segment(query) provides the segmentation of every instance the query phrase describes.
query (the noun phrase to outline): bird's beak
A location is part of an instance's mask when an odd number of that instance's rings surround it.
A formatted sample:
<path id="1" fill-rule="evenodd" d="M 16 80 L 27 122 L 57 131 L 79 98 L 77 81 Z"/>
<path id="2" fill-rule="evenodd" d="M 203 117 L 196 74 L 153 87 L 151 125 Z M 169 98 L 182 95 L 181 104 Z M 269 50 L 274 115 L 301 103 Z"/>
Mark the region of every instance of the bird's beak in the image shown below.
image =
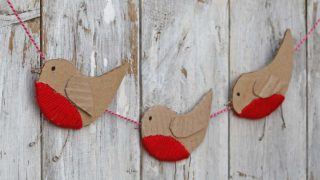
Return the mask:
<path id="1" fill-rule="evenodd" d="M 41 69 L 43 68 L 31 68 L 31 73 L 40 74 L 41 74 Z"/>
<path id="2" fill-rule="evenodd" d="M 239 101 L 238 101 L 235 103 L 234 104 L 232 100 L 231 103 L 229 105 L 232 109 L 234 111 L 238 114 L 241 114 L 242 109 L 245 107 L 245 104 L 239 103 Z"/>

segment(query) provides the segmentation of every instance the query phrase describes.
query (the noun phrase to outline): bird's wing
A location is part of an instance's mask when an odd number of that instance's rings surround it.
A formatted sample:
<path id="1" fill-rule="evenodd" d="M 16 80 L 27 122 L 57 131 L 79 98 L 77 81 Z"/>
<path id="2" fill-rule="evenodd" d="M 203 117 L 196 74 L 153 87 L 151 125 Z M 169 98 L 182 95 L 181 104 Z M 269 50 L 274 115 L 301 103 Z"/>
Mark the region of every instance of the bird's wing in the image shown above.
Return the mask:
<path id="1" fill-rule="evenodd" d="M 265 98 L 269 97 L 275 94 L 284 92 L 288 88 L 288 84 L 289 82 L 284 80 L 277 76 L 272 74 L 268 74 L 270 75 L 265 75 L 260 77 L 256 79 L 253 89 L 253 93 L 258 97 Z"/>
<path id="2" fill-rule="evenodd" d="M 212 100 L 212 91 L 210 90 L 202 99 L 200 103 L 190 112 L 186 114 L 182 115 L 178 115 L 176 118 L 171 121 L 170 125 L 170 129 L 172 133 L 174 136 L 179 138 L 188 137 L 204 129 L 208 126 L 209 118 L 210 120 L 210 115 Z"/>
<path id="3" fill-rule="evenodd" d="M 101 76 L 97 77 L 75 76 L 69 80 L 65 89 L 67 97 L 79 108 L 87 113 L 92 116 L 98 116 L 100 113 L 104 112 L 107 107 L 112 101 L 122 80 L 123 76 L 117 77 L 116 74 L 117 74 L 115 70 L 111 71 L 113 72 L 109 72 Z"/>
<path id="4" fill-rule="evenodd" d="M 69 80 L 65 89 L 66 94 L 69 99 L 70 100 L 79 108 L 86 112 L 87 113 L 92 116 L 94 115 L 94 103 L 92 90 L 89 83 L 88 78 L 83 76 L 74 76 Z"/>
<path id="5" fill-rule="evenodd" d="M 92 116 L 96 117 L 103 113 L 112 101 L 117 92 L 118 89 L 125 75 L 129 68 L 129 63 L 124 63 L 124 64 L 98 77 L 76 76 L 70 79 L 67 85 L 66 90 L 67 97 L 78 107 Z"/>
<path id="6" fill-rule="evenodd" d="M 290 30 L 287 30 L 285 34 L 282 42 L 274 59 L 271 64 L 265 67 L 265 69 L 259 73 L 255 75 L 255 83 L 253 89 L 253 93 L 257 96 L 262 98 L 266 98 L 272 96 L 273 94 L 280 93 L 282 94 L 286 92 L 292 75 L 293 63 L 293 55 L 294 51 L 293 46 L 293 40 L 292 35 Z"/>

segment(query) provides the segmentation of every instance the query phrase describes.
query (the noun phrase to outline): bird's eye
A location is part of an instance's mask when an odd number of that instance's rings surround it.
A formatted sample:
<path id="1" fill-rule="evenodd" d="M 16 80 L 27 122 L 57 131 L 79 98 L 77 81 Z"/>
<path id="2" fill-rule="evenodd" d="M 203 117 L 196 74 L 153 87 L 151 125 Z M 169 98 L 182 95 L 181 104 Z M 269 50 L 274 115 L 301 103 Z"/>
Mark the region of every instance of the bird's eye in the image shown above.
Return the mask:
<path id="1" fill-rule="evenodd" d="M 240 92 L 237 92 L 237 96 L 240 96 Z"/>
<path id="2" fill-rule="evenodd" d="M 53 71 L 55 71 L 56 67 L 54 66 L 52 66 L 51 69 Z"/>
<path id="3" fill-rule="evenodd" d="M 152 116 L 149 116 L 149 121 L 153 120 L 152 119 Z"/>

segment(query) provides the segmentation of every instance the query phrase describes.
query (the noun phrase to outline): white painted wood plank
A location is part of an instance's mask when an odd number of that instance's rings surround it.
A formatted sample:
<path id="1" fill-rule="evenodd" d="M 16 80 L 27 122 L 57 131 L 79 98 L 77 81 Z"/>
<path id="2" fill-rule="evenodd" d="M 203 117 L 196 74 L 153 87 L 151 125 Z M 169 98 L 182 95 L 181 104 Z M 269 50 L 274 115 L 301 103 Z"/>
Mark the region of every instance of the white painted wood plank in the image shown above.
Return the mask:
<path id="1" fill-rule="evenodd" d="M 34 48 L 25 34 L 22 28 L 19 24 L 7 24 L 7 26 L 0 28 L 0 118 L 0 179 L 12 180 L 15 179 L 41 179 L 41 144 L 39 143 L 31 148 L 27 145 L 35 139 L 40 130 L 40 116 L 34 97 L 34 82 L 37 77 L 35 74 L 31 74 L 31 67 L 39 67 L 39 58 Z M 13 1 L 18 11 L 26 17 L 33 15 L 33 20 L 26 22 L 26 25 L 37 41 L 39 41 L 40 27 L 40 18 L 34 19 L 40 16 L 40 13 L 32 10 L 39 8 L 39 1 L 26 0 L 22 3 L 19 1 Z M 12 12 L 5 1 L 0 1 L 0 26 L 5 23 L 8 17 L 12 17 Z"/>
<path id="2" fill-rule="evenodd" d="M 2 14 L 0 14 L 0 28 L 3 27 L 9 26 L 11 25 L 15 25 L 19 24 L 19 22 L 14 14 L 13 15 L 11 10 L 10 13 Z M 27 21 L 32 20 L 38 18 L 39 18 L 40 14 L 40 9 L 39 8 L 37 9 L 33 9 L 26 11 L 19 12 L 19 15 L 22 20 L 23 21 Z M 6 5 L 7 8 L 8 6 L 7 4 L 3 4 Z"/>
<path id="3" fill-rule="evenodd" d="M 43 47 L 48 58 L 63 58 L 74 61 L 82 72 L 89 75 L 99 75 L 112 69 L 121 64 L 121 60 L 126 58 L 131 60 L 133 73 L 126 76 L 110 109 L 131 118 L 138 119 L 139 115 L 139 85 L 138 62 L 138 42 L 138 0 L 117 1 L 113 0 L 75 0 L 71 1 L 57 0 L 43 0 Z M 96 179 L 139 179 L 140 175 L 140 157 L 139 132 L 135 125 L 109 115 L 105 114 L 102 118 L 88 127 L 86 127 L 79 131 L 70 131 L 70 137 L 62 156 L 60 160 L 56 163 L 52 161 L 52 157 L 59 153 L 67 135 L 68 131 L 56 127 L 45 121 L 43 128 L 44 133 L 43 138 L 43 164 L 44 168 L 43 179 L 75 179 L 79 180 Z"/>
<path id="4" fill-rule="evenodd" d="M 0 1 L 0 101 L 0 179 L 41 179 L 41 173 L 44 179 L 140 179 L 140 157 L 139 134 L 136 126 L 106 114 L 94 124 L 79 131 L 71 131 L 69 141 L 60 161 L 54 163 L 51 158 L 60 151 L 68 132 L 55 127 L 45 121 L 43 125 L 43 172 L 41 172 L 41 143 L 29 149 L 28 144 L 35 139 L 40 130 L 39 108 L 35 105 L 33 83 L 37 76 L 30 74 L 31 67 L 38 67 L 39 59 L 36 52 L 4 1 Z M 142 46 L 143 62 L 142 66 L 143 110 L 155 104 L 163 104 L 179 112 L 185 112 L 192 108 L 202 94 L 209 88 L 214 88 L 213 112 L 217 110 L 227 101 L 228 71 L 228 5 L 226 1 L 160 1 L 142 0 Z M 249 122 L 232 116 L 230 127 L 230 176 L 234 179 L 306 179 L 306 146 L 308 149 L 308 179 L 319 179 L 319 122 L 318 118 L 319 66 L 318 59 L 319 29 L 309 41 L 308 52 L 308 100 L 308 147 L 306 141 L 306 69 L 305 46 L 296 56 L 294 76 L 284 107 L 262 122 Z M 126 77 L 113 104 L 111 109 L 132 118 L 139 119 L 139 79 L 137 53 L 138 49 L 138 1 L 82 0 L 65 1 L 61 0 L 45 0 L 44 5 L 43 47 L 48 58 L 63 57 L 74 61 L 84 73 L 98 75 L 110 70 L 120 64 L 122 58 L 136 59 L 133 67 L 135 73 Z M 231 1 L 231 86 L 240 73 L 251 71 L 263 66 L 271 60 L 286 28 L 292 28 L 296 43 L 305 33 L 305 7 L 303 1 L 253 1 Z M 142 179 L 228 179 L 228 120 L 226 114 L 211 122 L 205 141 L 192 155 L 190 159 L 175 164 L 160 163 L 142 151 Z M 13 1 L 22 17 L 27 23 L 37 40 L 39 35 L 39 2 L 32 0 L 23 2 Z M 308 0 L 308 23 L 309 29 L 319 15 L 318 8 L 319 0 Z M 287 128 L 283 128 L 282 116 Z"/>
<path id="5" fill-rule="evenodd" d="M 143 111 L 154 105 L 164 105 L 180 113 L 189 111 L 200 100 L 201 96 L 211 88 L 213 88 L 214 94 L 213 110 L 215 111 L 222 107 L 227 100 L 228 92 L 228 10 L 227 1 L 218 0 L 212 1 L 197 1 L 193 0 L 183 1 L 175 1 L 167 0 L 161 1 L 143 0 L 141 5 L 142 7 L 142 33 L 141 37 L 142 47 L 142 81 Z M 213 179 L 228 179 L 228 118 L 226 113 L 217 119 L 211 121 L 204 143 L 192 154 L 190 159 L 176 163 L 162 163 L 156 160 L 143 151 L 142 168 L 142 175 L 143 179 Z"/>
<path id="6" fill-rule="evenodd" d="M 320 30 L 318 26 L 316 30 L 311 36 L 308 42 L 308 103 L 308 179 L 313 180 L 320 179 L 320 174 L 319 170 L 320 168 L 320 140 L 319 142 L 320 134 L 319 128 L 320 126 L 320 105 L 320 101 L 319 97 L 320 89 L 320 66 L 319 59 L 320 53 L 319 49 L 320 45 Z M 316 23 L 316 21 L 320 16 L 320 0 L 308 0 L 308 30 Z"/>
<path id="7" fill-rule="evenodd" d="M 286 100 L 281 108 L 264 120 L 260 121 L 248 121 L 232 116 L 230 123 L 230 176 L 234 179 L 306 179 L 306 56 L 306 50 L 304 45 L 301 50 L 295 54 L 295 64 L 293 74 L 293 78 L 290 85 Z M 237 77 L 242 73 L 252 71 L 262 67 L 269 63 L 272 59 L 281 41 L 283 34 L 287 28 L 291 28 L 296 42 L 305 34 L 305 2 L 300 0 L 282 0 L 272 1 L 264 0 L 260 1 L 244 0 L 242 1 L 231 1 L 230 8 L 231 15 L 230 48 L 230 65 L 232 86 Z"/>

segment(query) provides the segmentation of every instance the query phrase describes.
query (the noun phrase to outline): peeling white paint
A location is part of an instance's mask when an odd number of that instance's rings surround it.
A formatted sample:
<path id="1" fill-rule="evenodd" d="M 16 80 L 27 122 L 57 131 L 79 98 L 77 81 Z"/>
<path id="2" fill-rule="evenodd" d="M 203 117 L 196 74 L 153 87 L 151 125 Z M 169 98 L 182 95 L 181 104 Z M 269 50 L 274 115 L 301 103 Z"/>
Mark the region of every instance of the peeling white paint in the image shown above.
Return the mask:
<path id="1" fill-rule="evenodd" d="M 105 58 L 104 57 L 103 62 L 104 67 L 107 67 L 108 65 L 108 60 L 109 59 Z"/>
<path id="2" fill-rule="evenodd" d="M 91 54 L 90 61 L 90 76 L 95 76 L 96 65 L 96 61 L 95 57 L 96 53 L 94 50 Z"/>
<path id="3" fill-rule="evenodd" d="M 96 126 L 93 124 L 95 123 L 91 123 L 89 126 L 89 133 L 91 134 L 95 134 L 96 132 Z"/>
<path id="4" fill-rule="evenodd" d="M 126 76 L 119 87 L 117 94 L 117 101 L 119 105 L 119 107 L 120 107 L 122 108 L 117 108 L 117 109 L 116 113 L 117 112 L 121 114 L 127 114 L 128 111 L 129 113 L 129 106 L 127 106 L 127 102 L 128 96 L 127 89 L 126 84 L 127 86 Z"/>
<path id="5" fill-rule="evenodd" d="M 114 21 L 115 19 L 115 12 L 112 0 L 107 0 L 107 4 L 104 10 L 104 21 L 108 24 Z"/>

